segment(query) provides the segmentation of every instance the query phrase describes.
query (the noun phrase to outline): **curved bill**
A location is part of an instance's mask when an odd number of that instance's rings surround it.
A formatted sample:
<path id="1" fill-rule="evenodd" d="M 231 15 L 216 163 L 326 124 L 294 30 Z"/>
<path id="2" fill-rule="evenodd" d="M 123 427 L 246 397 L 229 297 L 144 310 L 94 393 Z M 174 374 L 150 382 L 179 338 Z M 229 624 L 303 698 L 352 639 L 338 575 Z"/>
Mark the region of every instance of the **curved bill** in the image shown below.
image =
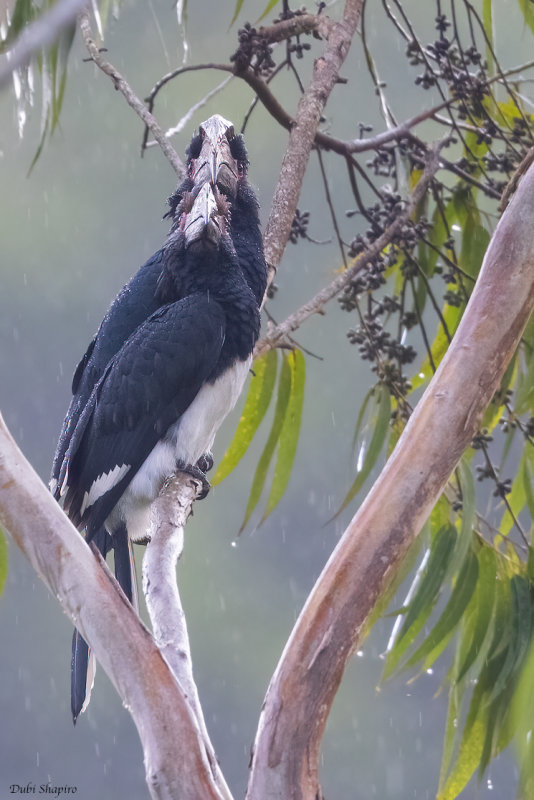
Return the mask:
<path id="1" fill-rule="evenodd" d="M 190 210 L 184 217 L 183 228 L 186 248 L 196 242 L 202 241 L 209 244 L 217 245 L 222 235 L 224 223 L 219 211 L 213 188 L 209 182 L 201 186 Z"/>
<path id="2" fill-rule="evenodd" d="M 202 138 L 202 145 L 200 153 L 195 162 L 195 168 L 192 177 L 196 186 L 208 182 L 217 187 L 227 196 L 231 198 L 235 197 L 237 190 L 237 185 L 239 174 L 239 167 L 231 152 L 230 143 L 235 134 L 233 124 L 219 115 L 214 115 L 199 126 L 199 132 Z"/>

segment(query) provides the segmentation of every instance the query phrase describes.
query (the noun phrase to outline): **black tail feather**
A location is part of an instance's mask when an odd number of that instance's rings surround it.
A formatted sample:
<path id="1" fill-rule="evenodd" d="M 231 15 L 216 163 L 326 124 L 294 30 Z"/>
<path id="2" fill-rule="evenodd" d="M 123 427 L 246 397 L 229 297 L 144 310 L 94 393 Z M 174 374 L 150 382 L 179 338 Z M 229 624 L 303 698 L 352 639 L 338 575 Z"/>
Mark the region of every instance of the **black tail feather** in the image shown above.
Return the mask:
<path id="1" fill-rule="evenodd" d="M 130 548 L 126 526 L 123 525 L 114 532 L 112 539 L 114 551 L 115 573 L 116 579 L 130 602 L 133 603 L 134 590 L 130 552 Z"/>
<path id="2" fill-rule="evenodd" d="M 74 725 L 88 697 L 91 688 L 88 684 L 88 678 L 90 651 L 86 642 L 76 628 L 72 640 L 71 675 L 71 708 Z M 96 532 L 92 538 L 105 560 L 111 545 L 111 538 L 103 527 Z"/>

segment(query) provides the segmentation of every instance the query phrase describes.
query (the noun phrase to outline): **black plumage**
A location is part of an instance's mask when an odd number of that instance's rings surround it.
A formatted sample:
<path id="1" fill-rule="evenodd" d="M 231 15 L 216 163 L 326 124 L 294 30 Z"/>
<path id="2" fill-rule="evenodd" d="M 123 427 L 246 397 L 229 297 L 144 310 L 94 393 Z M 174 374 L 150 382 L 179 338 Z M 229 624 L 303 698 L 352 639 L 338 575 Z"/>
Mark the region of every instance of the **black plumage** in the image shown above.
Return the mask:
<path id="1" fill-rule="evenodd" d="M 188 176 L 169 200 L 172 228 L 165 244 L 137 273 L 116 298 L 76 370 L 72 384 L 73 396 L 60 436 L 52 472 L 51 487 L 75 525 L 93 540 L 104 556 L 114 548 L 116 575 L 130 600 L 134 592 L 129 541 L 146 538 L 149 508 L 167 476 L 178 467 L 198 474 L 197 463 L 203 463 L 220 423 L 235 403 L 247 373 L 259 331 L 259 310 L 265 289 L 266 277 L 256 198 L 246 179 L 248 161 L 242 138 L 234 136 L 231 125 L 217 115 L 204 123 L 188 149 Z M 88 647 L 76 630 L 73 640 L 72 682 L 72 709 L 74 720 L 88 699 Z"/>

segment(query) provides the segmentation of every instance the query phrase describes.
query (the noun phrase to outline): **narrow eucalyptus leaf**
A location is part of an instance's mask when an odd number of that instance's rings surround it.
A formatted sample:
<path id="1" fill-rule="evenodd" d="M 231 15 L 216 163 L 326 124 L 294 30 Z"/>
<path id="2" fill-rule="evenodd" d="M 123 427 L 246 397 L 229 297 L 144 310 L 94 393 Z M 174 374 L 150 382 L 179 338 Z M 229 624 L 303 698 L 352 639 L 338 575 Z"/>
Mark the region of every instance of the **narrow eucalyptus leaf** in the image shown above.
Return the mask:
<path id="1" fill-rule="evenodd" d="M 290 477 L 296 453 L 300 429 L 304 397 L 305 377 L 305 359 L 301 351 L 293 350 L 286 358 L 291 374 L 291 381 L 290 394 L 280 434 L 276 463 L 271 487 L 262 523 L 276 506 L 286 490 Z"/>
<path id="2" fill-rule="evenodd" d="M 430 667 L 440 653 L 439 647 L 442 642 L 446 641 L 455 630 L 461 618 L 471 599 L 475 589 L 478 575 L 478 561 L 475 555 L 471 552 L 467 557 L 457 579 L 453 590 L 445 608 L 437 623 L 421 645 L 413 654 L 406 663 L 405 667 L 410 667 L 425 659 L 425 668 Z"/>
<path id="3" fill-rule="evenodd" d="M 422 579 L 406 613 L 399 635 L 387 656 L 384 672 L 384 678 L 389 677 L 398 666 L 402 658 L 414 641 L 431 613 L 436 602 L 452 555 L 457 536 L 455 528 L 451 526 L 447 526 L 440 529 L 436 534 L 432 543 L 431 552 Z"/>
<path id="4" fill-rule="evenodd" d="M 340 507 L 333 518 L 337 517 L 353 499 L 360 490 L 373 468 L 384 445 L 389 428 L 391 413 L 391 401 L 389 391 L 385 385 L 379 383 L 374 389 L 374 404 L 372 420 L 373 432 L 361 466 L 355 479 Z"/>
<path id="5" fill-rule="evenodd" d="M 229 475 L 239 462 L 247 450 L 262 421 L 271 402 L 277 371 L 277 352 L 273 349 L 255 361 L 253 367 L 253 374 L 243 410 L 234 436 L 222 460 L 212 481 L 212 485 L 217 485 Z"/>
<path id="6" fill-rule="evenodd" d="M 277 399 L 272 427 L 265 447 L 261 455 L 255 472 L 243 522 L 240 529 L 241 533 L 258 503 L 264 487 L 270 463 L 280 436 L 291 391 L 291 371 L 287 359 L 283 359 L 279 382 Z"/>

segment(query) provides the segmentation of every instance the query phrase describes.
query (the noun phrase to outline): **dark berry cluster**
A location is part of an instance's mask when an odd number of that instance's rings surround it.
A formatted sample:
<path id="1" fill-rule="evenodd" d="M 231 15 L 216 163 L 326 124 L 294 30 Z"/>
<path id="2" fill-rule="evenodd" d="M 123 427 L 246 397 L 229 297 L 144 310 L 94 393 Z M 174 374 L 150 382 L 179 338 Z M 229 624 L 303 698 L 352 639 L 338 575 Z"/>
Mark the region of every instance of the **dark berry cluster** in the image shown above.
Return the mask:
<path id="1" fill-rule="evenodd" d="M 269 76 L 276 66 L 272 56 L 272 48 L 264 34 L 247 22 L 238 32 L 239 47 L 229 59 L 235 64 L 236 73 L 242 72 L 251 67 L 254 71 L 256 75 Z"/>
<path id="2" fill-rule="evenodd" d="M 306 240 L 310 214 L 308 211 L 301 212 L 297 207 L 291 226 L 289 237 L 289 241 L 293 244 L 297 244 L 300 237 Z"/>

